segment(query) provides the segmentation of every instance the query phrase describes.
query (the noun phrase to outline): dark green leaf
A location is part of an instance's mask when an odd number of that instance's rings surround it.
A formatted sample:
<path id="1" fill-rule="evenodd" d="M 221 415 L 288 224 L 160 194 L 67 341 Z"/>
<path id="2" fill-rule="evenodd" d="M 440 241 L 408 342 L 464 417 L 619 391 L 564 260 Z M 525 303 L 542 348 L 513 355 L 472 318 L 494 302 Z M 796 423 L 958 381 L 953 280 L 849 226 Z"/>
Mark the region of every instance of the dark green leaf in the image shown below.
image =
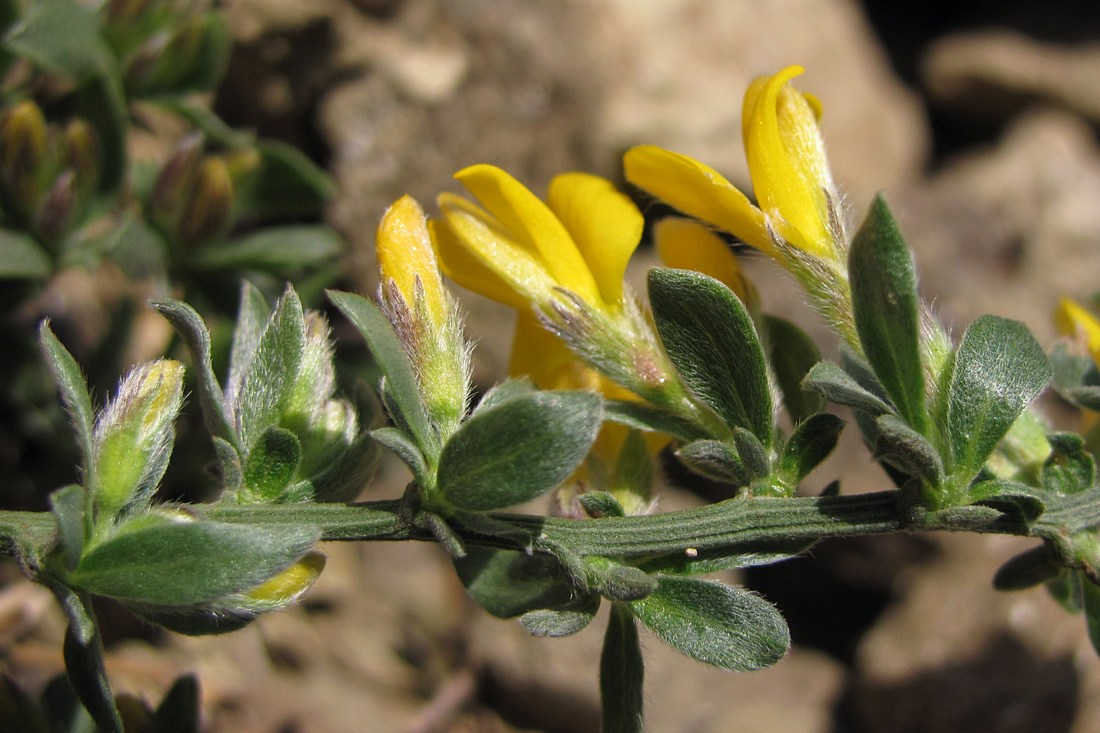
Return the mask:
<path id="1" fill-rule="evenodd" d="M 925 392 L 920 345 L 919 306 L 914 268 L 911 254 L 884 200 L 877 195 L 865 220 L 853 238 L 849 258 L 849 268 L 855 323 L 862 347 L 875 374 L 896 407 L 900 416 L 917 432 L 923 434 L 927 429 L 924 405 Z"/>
<path id="2" fill-rule="evenodd" d="M 577 499 L 587 515 L 592 518 L 613 517 L 620 517 L 625 516 L 624 508 L 614 495 L 605 491 L 594 491 L 580 494 Z"/>
<path id="3" fill-rule="evenodd" d="M 1048 356 L 1052 366 L 1055 389 L 1065 399 L 1076 406 L 1100 412 L 1100 372 L 1092 357 L 1071 353 L 1064 343 L 1058 343 Z"/>
<path id="4" fill-rule="evenodd" d="M 48 321 L 43 321 L 40 327 L 40 344 L 46 363 L 58 387 L 63 402 L 71 420 L 82 455 L 82 466 L 86 483 L 93 486 L 95 473 L 93 439 L 94 413 L 86 382 L 79 366 L 73 357 L 50 330 Z"/>
<path id="5" fill-rule="evenodd" d="M 6 673 L 0 676 L 0 733 L 51 733 L 42 711 L 34 702 Z"/>
<path id="6" fill-rule="evenodd" d="M 752 432 L 766 448 L 772 445 L 774 403 L 768 379 L 764 352 L 751 318 L 744 306 L 732 291 L 714 279 L 696 272 L 658 268 L 649 273 L 649 293 L 655 324 L 665 349 L 686 384 L 698 398 L 714 409 L 730 428 L 741 427 Z"/>
<path id="7" fill-rule="evenodd" d="M 239 451 L 241 447 L 227 412 L 222 390 L 212 368 L 210 335 L 201 317 L 190 305 L 176 300 L 166 299 L 152 302 L 152 307 L 168 320 L 185 340 L 191 353 L 198 379 L 199 398 L 206 427 L 212 436 L 221 438 Z"/>
<path id="8" fill-rule="evenodd" d="M 749 477 L 736 448 L 723 441 L 713 440 L 697 440 L 683 446 L 677 451 L 677 455 L 686 466 L 701 475 L 714 480 L 740 486 L 749 483 Z"/>
<path id="9" fill-rule="evenodd" d="M 640 497 L 650 496 L 654 478 L 654 465 L 655 459 L 641 431 L 635 430 L 628 430 L 609 480 L 608 486 L 611 490 L 625 492 Z"/>
<path id="10" fill-rule="evenodd" d="M 387 318 L 374 303 L 356 294 L 331 290 L 326 292 L 330 300 L 356 327 L 365 339 L 380 370 L 385 377 L 389 396 L 393 399 L 386 404 L 398 413 L 392 416 L 407 427 L 423 453 L 429 457 L 435 457 L 439 450 L 439 438 L 428 417 L 413 366 Z"/>
<path id="11" fill-rule="evenodd" d="M 84 488 L 77 485 L 69 485 L 51 493 L 49 497 L 50 506 L 58 525 L 58 541 L 67 571 L 74 569 L 78 564 L 84 549 L 86 524 L 85 517 L 87 496 Z"/>
<path id="12" fill-rule="evenodd" d="M 897 417 L 887 414 L 879 417 L 876 421 L 876 437 L 873 457 L 910 476 L 918 477 L 928 486 L 935 487 L 942 484 L 944 471 L 940 456 L 932 444 L 906 422 Z"/>
<path id="13" fill-rule="evenodd" d="M 1031 522 L 1038 518 L 1046 509 L 1046 503 L 1041 491 L 1025 484 L 1006 480 L 994 479 L 977 483 L 970 487 L 969 496 L 971 503 L 992 507 L 999 510 L 1016 514 L 1022 521 Z"/>
<path id="14" fill-rule="evenodd" d="M 90 6 L 73 0 L 37 0 L 28 5 L 22 18 L 9 30 L 5 39 L 6 47 L 42 67 L 81 83 L 94 76 L 117 72 L 113 55 L 98 31 L 98 24 L 94 9 Z"/>
<path id="15" fill-rule="evenodd" d="M 88 122 L 95 132 L 99 150 L 98 191 L 106 193 L 115 193 L 124 183 L 129 169 L 127 143 L 129 120 L 125 96 L 118 78 L 113 74 L 98 74 L 84 84 L 77 100 L 76 111 L 79 116 Z"/>
<path id="16" fill-rule="evenodd" d="M 831 362 L 819 362 L 807 374 L 803 382 L 804 386 L 817 392 L 831 402 L 841 405 L 847 406 L 875 417 L 892 412 L 892 408 L 880 398 L 862 386 L 847 372 L 839 366 Z"/>
<path id="17" fill-rule="evenodd" d="M 147 514 L 130 521 L 132 528 L 123 525 L 114 537 L 87 551 L 71 578 L 72 583 L 93 593 L 121 600 L 163 606 L 188 606 L 210 602 L 229 594 L 245 591 L 262 583 L 302 557 L 319 539 L 319 531 L 309 526 L 267 527 L 228 524 L 206 521 L 177 521 L 157 517 L 155 522 Z"/>
<path id="18" fill-rule="evenodd" d="M 246 460 L 243 475 L 244 495 L 248 500 L 266 503 L 279 501 L 299 466 L 301 461 L 302 451 L 298 438 L 291 432 L 273 425 L 263 432 L 253 446 Z"/>
<path id="19" fill-rule="evenodd" d="M 1058 575 L 1046 583 L 1046 587 L 1051 596 L 1070 613 L 1081 613 L 1083 606 L 1082 590 L 1081 585 L 1082 581 L 1081 572 L 1074 570 L 1062 569 Z"/>
<path id="20" fill-rule="evenodd" d="M 496 385 L 486 393 L 476 406 L 475 411 L 491 408 L 515 397 L 528 395 L 536 391 L 534 386 L 527 378 L 508 379 L 508 380 Z"/>
<path id="21" fill-rule="evenodd" d="M 1083 606 L 1089 637 L 1096 652 L 1100 655 L 1100 586 L 1098 586 L 1082 572 L 1080 578 Z"/>
<path id="22" fill-rule="evenodd" d="M 236 240 L 205 247 L 189 258 L 188 265 L 198 269 L 217 270 L 257 270 L 283 277 L 295 275 L 302 270 L 330 262 L 339 258 L 343 249 L 343 241 L 337 232 L 329 227 L 321 225 L 297 225 L 266 228 Z"/>
<path id="23" fill-rule="evenodd" d="M 107 678 L 103 656 L 103 648 L 96 619 L 90 605 L 90 601 L 68 587 L 52 587 L 64 611 L 68 621 L 62 649 L 68 679 L 77 696 L 102 733 L 123 733 L 123 726 Z"/>
<path id="24" fill-rule="evenodd" d="M 974 321 L 968 328 L 956 353 L 955 364 L 948 394 L 948 434 L 953 456 L 952 472 L 967 478 L 976 475 L 988 457 L 1019 415 L 1044 388 L 1051 379 L 1051 368 L 1040 346 L 1023 324 L 994 316 L 983 316 Z"/>
<path id="25" fill-rule="evenodd" d="M 707 435 L 699 426 L 663 409 L 641 402 L 622 400 L 605 400 L 605 420 L 621 424 L 642 431 L 663 433 L 685 441 L 689 441 L 703 438 Z"/>
<path id="26" fill-rule="evenodd" d="M 240 488 L 243 482 L 243 469 L 239 455 L 234 447 L 227 441 L 215 435 L 212 440 L 217 458 L 217 464 L 220 478 L 223 487 L 230 490 L 235 490 Z"/>
<path id="27" fill-rule="evenodd" d="M 770 475 L 771 469 L 769 457 L 765 448 L 753 434 L 743 428 L 737 427 L 734 431 L 734 442 L 743 465 L 750 479 L 762 478 Z"/>
<path id="28" fill-rule="evenodd" d="M 771 666 L 785 655 L 790 645 L 789 631 L 783 618 L 773 606 L 761 597 L 742 588 L 735 588 L 713 581 L 663 576 L 657 590 L 646 598 L 631 604 L 633 612 L 654 633 L 675 648 L 695 660 L 730 670 L 747 671 Z"/>
<path id="29" fill-rule="evenodd" d="M 198 679 L 194 675 L 188 674 L 179 677 L 165 695 L 155 713 L 153 733 L 200 733 L 200 696 Z"/>
<path id="30" fill-rule="evenodd" d="M 248 201 L 241 203 L 246 213 L 262 218 L 284 219 L 316 215 L 335 191 L 335 184 L 323 171 L 298 149 L 281 142 L 264 140 L 257 143 L 256 147 L 263 159 L 259 178 L 252 190 Z"/>
<path id="31" fill-rule="evenodd" d="M 230 404 L 234 404 L 240 391 L 241 383 L 256 352 L 271 314 L 271 309 L 261 291 L 249 281 L 243 280 L 241 288 L 237 316 L 234 328 L 225 390 Z"/>
<path id="32" fill-rule="evenodd" d="M 465 556 L 454 561 L 457 573 L 470 595 L 486 612 L 498 618 L 512 618 L 532 611 L 566 607 L 575 600 L 578 591 L 570 581 L 564 568 L 553 556 L 543 553 L 529 554 L 513 550 L 500 550 L 471 546 Z"/>
<path id="33" fill-rule="evenodd" d="M 373 430 L 370 434 L 373 439 L 396 455 L 409 467 L 417 481 L 423 485 L 429 474 L 427 465 L 418 447 L 399 429 L 386 427 Z"/>
<path id="34" fill-rule="evenodd" d="M 836 445 L 844 425 L 843 419 L 828 413 L 819 413 L 810 416 L 798 424 L 784 447 L 780 461 L 780 468 L 792 478 L 793 484 L 797 485 L 817 466 L 828 457 Z"/>
<path id="35" fill-rule="evenodd" d="M 783 398 L 784 405 L 792 422 L 797 424 L 820 412 L 825 405 L 822 395 L 802 387 L 803 381 L 811 368 L 821 360 L 821 354 L 813 340 L 799 327 L 787 320 L 767 314 L 764 318 L 769 360 Z"/>
<path id="36" fill-rule="evenodd" d="M 591 557 L 585 559 L 585 567 L 590 579 L 589 583 L 600 591 L 603 596 L 613 601 L 638 601 L 650 595 L 659 586 L 657 578 L 636 567 L 624 565 L 601 558 Z"/>
<path id="37" fill-rule="evenodd" d="M 587 627 L 600 607 L 601 601 L 599 594 L 592 593 L 582 596 L 572 603 L 560 609 L 544 609 L 531 611 L 520 616 L 519 621 L 530 634 L 539 637 L 559 638 L 577 633 Z"/>
<path id="38" fill-rule="evenodd" d="M 1042 484 L 1045 489 L 1063 496 L 1077 494 L 1093 487 L 1096 483 L 1096 468 L 1094 459 L 1085 447 L 1084 438 L 1074 433 L 1056 433 L 1048 436 L 1051 447 L 1051 454 L 1042 467 Z"/>
<path id="39" fill-rule="evenodd" d="M 600 670 L 600 692 L 602 712 L 601 733 L 640 733 L 644 730 L 643 709 L 643 690 L 644 666 L 635 619 L 626 604 L 613 604 L 601 655 Z"/>
<path id="40" fill-rule="evenodd" d="M 469 510 L 490 510 L 527 501 L 559 485 L 579 466 L 594 441 L 602 420 L 601 398 L 596 394 L 577 391 L 537 392 L 511 399 L 490 409 L 479 411 L 465 422 L 443 448 L 438 467 L 438 488 L 443 497 L 454 506 Z"/>
<path id="41" fill-rule="evenodd" d="M 282 298 L 278 301 L 245 372 L 241 378 L 240 392 L 234 396 L 233 410 L 242 452 L 246 454 L 264 431 L 279 422 L 292 394 L 301 364 L 305 341 L 305 322 L 301 303 L 293 289 L 289 286 Z"/>
<path id="42" fill-rule="evenodd" d="M 0 279 L 19 279 L 42 280 L 47 279 L 53 271 L 53 264 L 48 253 L 33 239 L 22 232 L 0 228 Z"/>
<path id="43" fill-rule="evenodd" d="M 1006 591 L 1022 590 L 1051 581 L 1058 577 L 1060 569 L 1054 561 L 1048 548 L 1044 545 L 1024 552 L 1010 559 L 996 571 L 993 580 L 993 585 L 997 590 Z"/>

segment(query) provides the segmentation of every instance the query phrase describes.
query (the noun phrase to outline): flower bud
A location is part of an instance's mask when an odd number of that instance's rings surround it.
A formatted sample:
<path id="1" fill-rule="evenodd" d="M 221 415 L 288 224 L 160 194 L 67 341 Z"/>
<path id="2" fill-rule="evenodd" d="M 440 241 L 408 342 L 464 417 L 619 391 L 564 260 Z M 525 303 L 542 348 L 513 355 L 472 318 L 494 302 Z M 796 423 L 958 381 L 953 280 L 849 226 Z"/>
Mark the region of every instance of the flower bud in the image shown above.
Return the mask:
<path id="1" fill-rule="evenodd" d="M 74 119 L 68 123 L 64 131 L 61 164 L 62 168 L 71 170 L 75 176 L 74 186 L 79 192 L 86 193 L 93 189 L 96 182 L 99 164 L 99 147 L 94 131 L 88 123 L 81 119 Z"/>
<path id="2" fill-rule="evenodd" d="M 326 557 L 321 553 L 313 550 L 292 565 L 260 585 L 245 593 L 234 596 L 229 600 L 239 601 L 239 607 L 256 613 L 285 607 L 302 597 L 318 578 L 326 564 Z"/>
<path id="3" fill-rule="evenodd" d="M 183 241 L 189 243 L 199 243 L 222 236 L 227 232 L 231 225 L 234 190 L 225 161 L 221 157 L 213 156 L 205 159 L 198 167 L 187 204 L 182 213 L 178 233 Z"/>
<path id="4" fill-rule="evenodd" d="M 183 138 L 177 145 L 175 150 L 163 166 L 152 191 L 150 204 L 153 220 L 166 233 L 174 233 L 177 229 L 184 206 L 195 179 L 197 169 L 202 158 L 202 136 L 196 133 Z"/>
<path id="5" fill-rule="evenodd" d="M 43 242 L 52 243 L 59 241 L 70 228 L 74 217 L 77 197 L 74 184 L 75 176 L 73 170 L 66 170 L 55 180 L 54 184 L 43 199 L 34 216 L 33 230 Z"/>
<path id="6" fill-rule="evenodd" d="M 117 394 L 97 419 L 94 436 L 94 464 L 91 484 L 101 519 L 114 516 L 127 506 L 141 506 L 150 499 L 166 469 L 174 438 L 174 423 L 182 404 L 184 367 L 174 360 L 157 360 L 137 367 L 122 381 Z"/>
<path id="7" fill-rule="evenodd" d="M 0 177 L 7 191 L 26 214 L 33 209 L 34 203 L 41 194 L 40 171 L 46 158 L 47 138 L 46 121 L 40 108 L 32 100 L 26 100 L 11 107 L 0 121 Z"/>

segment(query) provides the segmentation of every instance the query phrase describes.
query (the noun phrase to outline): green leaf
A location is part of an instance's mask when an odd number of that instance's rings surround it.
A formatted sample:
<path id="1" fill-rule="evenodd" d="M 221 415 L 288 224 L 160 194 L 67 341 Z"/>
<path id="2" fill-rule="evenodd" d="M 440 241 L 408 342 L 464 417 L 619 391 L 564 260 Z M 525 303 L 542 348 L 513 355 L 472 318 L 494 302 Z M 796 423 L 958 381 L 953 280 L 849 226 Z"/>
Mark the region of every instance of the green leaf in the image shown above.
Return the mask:
<path id="1" fill-rule="evenodd" d="M 948 392 L 948 433 L 953 461 L 951 472 L 965 478 L 976 475 L 988 457 L 1019 415 L 1045 387 L 1051 378 L 1051 368 L 1040 346 L 1022 323 L 993 316 L 983 316 L 974 321 L 966 331 L 956 353 L 955 364 Z"/>
<path id="2" fill-rule="evenodd" d="M 581 505 L 587 515 L 592 518 L 613 517 L 620 517 L 625 516 L 625 509 L 614 495 L 605 491 L 590 491 L 577 496 L 577 500 Z"/>
<path id="3" fill-rule="evenodd" d="M 197 269 L 214 270 L 258 270 L 282 277 L 289 277 L 314 266 L 326 264 L 341 257 L 344 242 L 337 232 L 329 227 L 321 225 L 297 225 L 266 228 L 232 241 L 214 243 L 195 252 L 188 260 L 188 265 Z"/>
<path id="4" fill-rule="evenodd" d="M 626 604 L 614 604 L 610 615 L 600 660 L 601 733 L 640 733 L 644 730 L 643 709 L 643 699 L 644 661 L 641 652 L 636 622 Z"/>
<path id="5" fill-rule="evenodd" d="M 784 447 L 779 463 L 781 470 L 791 477 L 793 486 L 797 486 L 809 473 L 828 457 L 836 445 L 845 422 L 835 415 L 827 413 L 817 413 L 798 423 Z"/>
<path id="6" fill-rule="evenodd" d="M 58 542 L 66 570 L 73 570 L 79 562 L 84 549 L 86 530 L 86 521 L 85 517 L 87 496 L 84 488 L 77 485 L 68 485 L 49 494 L 49 503 L 58 525 Z"/>
<path id="7" fill-rule="evenodd" d="M 676 454 L 687 467 L 703 476 L 716 481 L 742 486 L 749 482 L 749 476 L 736 448 L 725 442 L 716 440 L 696 440 L 681 447 Z"/>
<path id="8" fill-rule="evenodd" d="M 191 674 L 187 674 L 178 678 L 166 694 L 155 712 L 153 733 L 200 733 L 200 695 L 198 678 Z"/>
<path id="9" fill-rule="evenodd" d="M 300 442 L 292 432 L 273 425 L 263 432 L 252 448 L 245 463 L 243 475 L 244 496 L 250 501 L 267 503 L 279 501 L 298 468 L 301 461 L 302 451 Z"/>
<path id="10" fill-rule="evenodd" d="M 471 546 L 464 557 L 453 561 L 460 579 L 475 602 L 491 615 L 498 618 L 513 618 L 536 610 L 568 607 L 575 599 L 577 591 L 560 562 L 550 555 L 543 553 L 530 554 L 513 550 L 501 550 Z"/>
<path id="11" fill-rule="evenodd" d="M 471 416 L 444 446 L 438 466 L 438 490 L 447 501 L 459 508 L 478 511 L 510 506 L 536 497 L 560 484 L 579 466 L 594 441 L 602 420 L 601 398 L 596 394 L 577 391 L 554 391 L 517 397 Z"/>
<path id="12" fill-rule="evenodd" d="M 1074 433 L 1056 433 L 1048 436 L 1051 447 L 1051 454 L 1042 467 L 1042 485 L 1045 490 L 1064 496 L 1081 493 L 1096 485 L 1096 466 L 1093 458 L 1086 448 L 1084 440 L 1081 436 Z"/>
<path id="13" fill-rule="evenodd" d="M 1095 650 L 1100 654 L 1100 587 L 1087 577 L 1084 573 L 1080 573 L 1080 581 L 1082 593 L 1083 606 L 1089 637 Z"/>
<path id="14" fill-rule="evenodd" d="M 37 0 L 28 5 L 22 18 L 9 30 L 4 45 L 17 54 L 25 57 L 42 67 L 81 83 L 96 75 L 118 74 L 113 55 L 98 31 L 99 26 L 94 9 L 89 5 L 72 0 Z"/>
<path id="15" fill-rule="evenodd" d="M 93 484 L 95 471 L 95 452 L 93 442 L 94 413 L 86 382 L 79 366 L 73 357 L 58 340 L 49 327 L 48 320 L 41 323 L 39 334 L 39 341 L 46 363 L 57 385 L 73 426 L 77 441 L 82 453 L 82 465 L 85 483 Z"/>
<path id="16" fill-rule="evenodd" d="M 242 381 L 256 352 L 272 312 L 262 292 L 249 281 L 243 280 L 240 293 L 238 311 L 233 334 L 225 392 L 228 404 L 235 404 L 240 391 Z"/>
<path id="17" fill-rule="evenodd" d="M 112 195 L 124 184 L 129 171 L 127 142 L 129 119 L 125 96 L 120 81 L 114 73 L 96 75 L 84 84 L 77 99 L 76 113 L 88 122 L 95 132 L 99 150 L 98 191 Z"/>
<path id="18" fill-rule="evenodd" d="M 634 566 L 624 565 L 600 557 L 589 557 L 583 560 L 589 584 L 598 589 L 603 596 L 613 601 L 635 601 L 643 599 L 656 590 L 659 582 L 657 578 Z"/>
<path id="19" fill-rule="evenodd" d="M 769 361 L 783 398 L 783 403 L 793 424 L 797 424 L 824 410 L 825 402 L 820 394 L 803 387 L 803 381 L 813 366 L 821 360 L 821 354 L 813 340 L 801 329 L 790 321 L 771 315 L 765 315 L 764 319 Z"/>
<path id="20" fill-rule="evenodd" d="M 1016 514 L 1022 521 L 1031 522 L 1038 518 L 1046 509 L 1046 501 L 1041 490 L 1018 482 L 998 479 L 979 482 L 970 487 L 968 499 L 972 503 L 992 507 L 1002 511 Z"/>
<path id="21" fill-rule="evenodd" d="M 529 395 L 536 391 L 535 387 L 527 378 L 518 378 L 516 379 L 509 379 L 492 387 L 476 405 L 475 412 L 493 407 L 516 397 Z"/>
<path id="22" fill-rule="evenodd" d="M 1070 403 L 1076 406 L 1100 412 L 1100 371 L 1091 357 L 1069 352 L 1065 343 L 1058 343 L 1048 355 L 1052 368 L 1054 385 L 1057 392 Z"/>
<path id="23" fill-rule="evenodd" d="M 663 576 L 655 592 L 644 599 L 631 604 L 632 611 L 649 629 L 671 646 L 697 661 L 734 671 L 748 671 L 771 666 L 785 655 L 790 645 L 789 631 L 783 618 L 773 606 L 761 597 L 742 588 L 731 587 L 717 582 L 671 576 Z"/>
<path id="24" fill-rule="evenodd" d="M 729 289 L 713 278 L 695 272 L 658 268 L 649 273 L 649 294 L 656 326 L 665 349 L 689 389 L 719 415 L 730 428 L 741 427 L 753 433 L 765 447 L 771 447 L 773 435 L 773 399 L 768 380 L 764 351 L 750 316 L 742 303 Z"/>
<path id="25" fill-rule="evenodd" d="M 381 445 L 395 454 L 409 467 L 417 481 L 423 486 L 429 477 L 429 471 L 425 460 L 418 447 L 407 437 L 405 433 L 395 428 L 385 427 L 371 431 L 370 436 Z"/>
<path id="26" fill-rule="evenodd" d="M 244 212 L 265 219 L 270 218 L 283 219 L 313 216 L 319 213 L 325 204 L 335 193 L 335 185 L 329 176 L 300 151 L 292 146 L 276 141 L 263 140 L 256 143 L 256 147 L 262 158 L 262 166 L 259 177 L 247 201 L 241 202 Z"/>
<path id="27" fill-rule="evenodd" d="M 944 470 L 940 456 L 932 444 L 906 422 L 895 416 L 887 414 L 879 417 L 876 421 L 876 437 L 874 447 L 874 458 L 881 461 L 910 476 L 920 478 L 928 487 L 939 487 L 944 481 Z"/>
<path id="28" fill-rule="evenodd" d="M 438 436 L 430 421 L 420 391 L 414 368 L 388 319 L 374 303 L 356 294 L 331 290 L 326 292 L 330 300 L 353 324 L 363 336 L 380 370 L 385 377 L 388 395 L 393 400 L 386 405 L 396 411 L 395 420 L 406 426 L 422 452 L 431 461 L 437 456 L 440 448 Z"/>
<path id="29" fill-rule="evenodd" d="M 519 621 L 530 634 L 538 637 L 559 638 L 575 634 L 584 629 L 592 621 L 601 604 L 601 598 L 598 594 L 593 593 L 582 596 L 572 603 L 560 609 L 542 609 L 528 612 L 519 617 Z"/>
<path id="30" fill-rule="evenodd" d="M 647 572 L 682 575 L 704 574 L 739 568 L 767 565 L 783 561 L 807 552 L 817 541 L 798 540 L 772 541 L 741 545 L 735 554 L 731 554 L 729 548 L 719 548 L 707 550 L 695 549 L 687 554 L 683 552 L 663 555 L 645 561 L 638 566 Z"/>
<path id="31" fill-rule="evenodd" d="M 1046 545 L 1042 545 L 1017 555 L 1009 560 L 996 571 L 993 580 L 993 585 L 997 590 L 1006 591 L 1022 590 L 1051 581 L 1058 577 L 1060 570 Z"/>
<path id="32" fill-rule="evenodd" d="M 243 469 L 240 457 L 236 449 L 227 441 L 214 435 L 212 441 L 217 459 L 222 487 L 231 490 L 239 489 L 243 482 Z"/>
<path id="33" fill-rule="evenodd" d="M 151 302 L 151 306 L 169 321 L 186 342 L 191 353 L 198 379 L 199 398 L 206 428 L 212 436 L 220 438 L 239 451 L 241 447 L 227 412 L 222 390 L 212 368 L 210 335 L 202 318 L 190 305 L 178 300 L 165 299 Z"/>
<path id="34" fill-rule="evenodd" d="M 49 255 L 33 238 L 21 232 L 0 227 L 0 279 L 16 279 L 45 280 L 53 273 L 53 264 Z"/>
<path id="35" fill-rule="evenodd" d="M 224 596 L 256 587 L 301 558 L 319 539 L 319 530 L 310 526 L 265 527 L 204 521 L 178 521 L 155 515 L 143 515 L 121 526 L 115 536 L 86 552 L 70 579 L 73 585 L 97 594 L 121 600 L 166 607 L 195 605 L 214 601 Z"/>
<path id="36" fill-rule="evenodd" d="M 605 420 L 643 431 L 663 433 L 685 441 L 690 441 L 705 438 L 706 434 L 699 426 L 663 409 L 641 402 L 626 400 L 604 400 Z"/>
<path id="37" fill-rule="evenodd" d="M 71 589 L 55 587 L 54 591 L 69 621 L 65 634 L 62 650 L 68 679 L 81 702 L 102 733 L 123 733 L 123 725 L 107 678 L 103 656 L 103 648 L 96 619 L 90 605 L 90 599 L 83 598 Z"/>
<path id="38" fill-rule="evenodd" d="M 849 259 L 849 269 L 855 322 L 861 345 L 876 376 L 904 420 L 919 433 L 924 434 L 928 428 L 924 405 L 925 393 L 920 345 L 919 302 L 912 256 L 884 200 L 877 195 L 865 220 L 853 238 Z"/>
<path id="39" fill-rule="evenodd" d="M 734 431 L 734 441 L 743 465 L 750 479 L 764 478 L 770 475 L 771 471 L 770 460 L 766 449 L 753 434 L 741 427 L 737 427 Z"/>
<path id="40" fill-rule="evenodd" d="M 817 392 L 831 402 L 863 412 L 875 417 L 892 412 L 892 408 L 878 396 L 862 386 L 846 371 L 833 362 L 819 362 L 807 374 L 803 382 L 804 386 Z"/>
<path id="41" fill-rule="evenodd" d="M 240 390 L 230 407 L 234 415 L 242 453 L 247 454 L 253 445 L 268 428 L 279 423 L 284 409 L 290 401 L 298 375 L 305 344 L 305 321 L 301 303 L 293 289 L 289 287 L 277 303 L 257 346 L 254 354 L 241 378 Z"/>

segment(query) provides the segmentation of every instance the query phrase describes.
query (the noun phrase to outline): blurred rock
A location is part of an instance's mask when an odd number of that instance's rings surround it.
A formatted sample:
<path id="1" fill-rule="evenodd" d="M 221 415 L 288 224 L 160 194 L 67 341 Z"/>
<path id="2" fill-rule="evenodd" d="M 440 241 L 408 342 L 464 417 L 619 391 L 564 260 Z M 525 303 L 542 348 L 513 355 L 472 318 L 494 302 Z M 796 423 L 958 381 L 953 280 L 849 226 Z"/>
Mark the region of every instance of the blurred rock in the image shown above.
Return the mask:
<path id="1" fill-rule="evenodd" d="M 1038 100 L 1057 104 L 1094 122 L 1100 122 L 1100 78 L 1096 73 L 1100 60 L 1100 44 L 1070 46 L 1045 43 L 1009 30 L 990 30 L 978 33 L 947 36 L 937 41 L 928 51 L 921 69 L 923 80 L 934 103 L 973 117 L 984 119 L 1000 119 L 1025 104 Z"/>
<path id="2" fill-rule="evenodd" d="M 1086 296 L 1097 289 L 1100 258 L 1100 152 L 1091 129 L 1078 118 L 1063 112 L 1038 110 L 1019 117 L 996 145 L 950 162 L 924 186 L 889 193 L 898 220 L 916 254 L 923 292 L 948 324 L 960 333 L 967 323 L 982 313 L 993 313 L 1024 321 L 1044 344 L 1055 336 L 1050 316 L 1060 295 Z"/>

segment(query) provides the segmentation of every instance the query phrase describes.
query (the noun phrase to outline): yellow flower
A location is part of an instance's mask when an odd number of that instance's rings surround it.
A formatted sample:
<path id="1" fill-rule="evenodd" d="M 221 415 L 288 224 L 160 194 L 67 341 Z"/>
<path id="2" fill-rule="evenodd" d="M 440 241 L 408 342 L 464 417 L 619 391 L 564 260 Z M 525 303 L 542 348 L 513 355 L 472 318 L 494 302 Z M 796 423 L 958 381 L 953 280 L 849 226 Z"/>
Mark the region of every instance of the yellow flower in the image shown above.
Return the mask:
<path id="1" fill-rule="evenodd" d="M 521 310 L 544 309 L 561 300 L 560 290 L 566 290 L 586 305 L 610 316 L 621 312 L 624 305 L 623 278 L 628 261 L 640 239 L 644 219 L 631 201 L 604 179 L 584 173 L 566 173 L 553 178 L 545 204 L 506 172 L 491 165 L 476 165 L 460 171 L 455 176 L 480 203 L 481 207 L 453 194 L 442 194 L 438 200 L 444 219 L 432 222 L 431 232 L 444 272 L 464 287 Z"/>
<path id="2" fill-rule="evenodd" d="M 818 125 L 820 107 L 814 98 L 799 93 L 789 82 L 804 71 L 793 65 L 775 75 L 754 80 L 745 94 L 742 117 L 742 133 L 751 177 L 759 208 L 716 170 L 689 157 L 650 145 L 637 146 L 626 153 L 624 163 L 627 180 L 686 214 L 724 230 L 776 258 L 781 258 L 780 243 L 818 258 L 839 259 L 844 246 L 835 209 L 837 198 Z"/>
<path id="3" fill-rule="evenodd" d="M 410 308 L 415 308 L 418 301 L 422 301 L 425 314 L 437 328 L 447 320 L 446 297 L 422 208 L 415 199 L 406 195 L 397 200 L 384 214 L 377 230 L 376 251 L 383 288 L 383 296 L 390 302 L 390 282 Z"/>
<path id="4" fill-rule="evenodd" d="M 668 267 L 697 271 L 715 278 L 732 290 L 751 310 L 758 305 L 759 299 L 755 288 L 745 275 L 736 256 L 725 242 L 706 227 L 693 220 L 676 217 L 666 217 L 656 223 L 653 229 L 654 243 L 661 261 Z"/>
<path id="5" fill-rule="evenodd" d="M 1100 366 L 1100 321 L 1081 305 L 1071 299 L 1063 297 L 1055 313 L 1056 326 L 1061 333 L 1067 336 L 1074 337 L 1086 347 L 1095 362 Z"/>
<path id="6" fill-rule="evenodd" d="M 415 368 L 429 414 L 445 435 L 457 428 L 465 414 L 469 389 L 470 366 L 467 346 L 463 340 L 460 317 L 443 284 L 423 209 L 412 197 L 404 196 L 396 201 L 384 214 L 377 230 L 376 249 L 381 279 L 381 293 L 385 309 Z"/>

